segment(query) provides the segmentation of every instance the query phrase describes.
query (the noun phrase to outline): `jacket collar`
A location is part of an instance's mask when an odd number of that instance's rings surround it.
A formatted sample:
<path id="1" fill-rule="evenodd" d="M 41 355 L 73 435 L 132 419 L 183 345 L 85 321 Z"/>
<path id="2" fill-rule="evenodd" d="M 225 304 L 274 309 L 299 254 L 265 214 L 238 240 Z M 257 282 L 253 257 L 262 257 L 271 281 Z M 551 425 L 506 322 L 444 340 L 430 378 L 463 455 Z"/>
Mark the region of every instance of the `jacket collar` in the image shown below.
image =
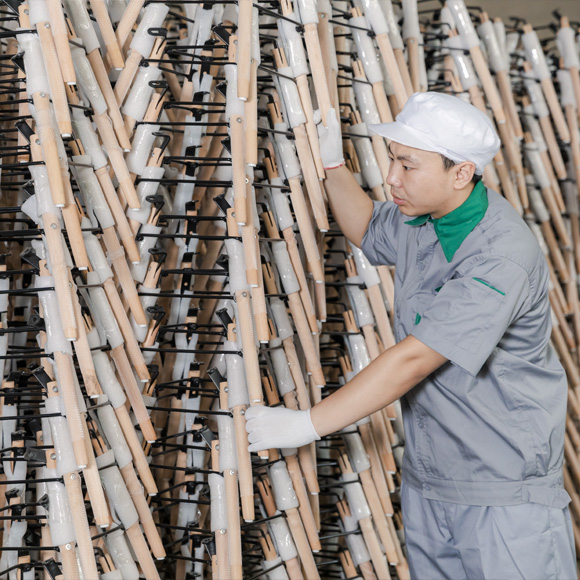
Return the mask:
<path id="1" fill-rule="evenodd" d="M 405 222 L 407 225 L 416 226 L 424 225 L 428 221 L 432 222 L 447 261 L 451 262 L 454 255 L 471 231 L 477 226 L 484 216 L 488 207 L 488 198 L 486 188 L 481 180 L 476 185 L 467 199 L 463 204 L 448 214 L 438 219 L 432 219 L 428 213 Z"/>

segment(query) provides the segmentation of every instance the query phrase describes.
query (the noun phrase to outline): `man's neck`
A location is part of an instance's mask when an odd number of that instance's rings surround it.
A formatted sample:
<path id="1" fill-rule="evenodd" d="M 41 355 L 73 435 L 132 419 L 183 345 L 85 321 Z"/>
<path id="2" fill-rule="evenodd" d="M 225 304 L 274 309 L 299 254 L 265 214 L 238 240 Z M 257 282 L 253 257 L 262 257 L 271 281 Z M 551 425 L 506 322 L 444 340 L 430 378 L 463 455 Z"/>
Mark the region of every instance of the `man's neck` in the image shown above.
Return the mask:
<path id="1" fill-rule="evenodd" d="M 437 211 L 432 213 L 431 216 L 434 219 L 439 219 L 450 213 L 461 206 L 468 199 L 472 192 L 475 187 L 473 183 L 469 183 L 465 188 L 456 191 L 456 195 L 450 198 L 449 203 L 444 207 Z"/>

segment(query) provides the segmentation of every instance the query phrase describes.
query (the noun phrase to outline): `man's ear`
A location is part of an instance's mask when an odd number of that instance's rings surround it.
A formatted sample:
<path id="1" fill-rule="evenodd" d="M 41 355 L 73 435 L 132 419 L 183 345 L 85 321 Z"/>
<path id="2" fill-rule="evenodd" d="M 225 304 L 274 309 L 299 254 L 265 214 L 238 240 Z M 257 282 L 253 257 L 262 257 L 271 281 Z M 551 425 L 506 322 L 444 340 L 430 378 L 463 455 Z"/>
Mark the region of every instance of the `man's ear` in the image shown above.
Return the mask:
<path id="1" fill-rule="evenodd" d="M 455 169 L 455 179 L 454 188 L 459 190 L 465 188 L 471 181 L 475 173 L 475 164 L 469 161 L 465 161 L 456 165 L 454 169 Z"/>

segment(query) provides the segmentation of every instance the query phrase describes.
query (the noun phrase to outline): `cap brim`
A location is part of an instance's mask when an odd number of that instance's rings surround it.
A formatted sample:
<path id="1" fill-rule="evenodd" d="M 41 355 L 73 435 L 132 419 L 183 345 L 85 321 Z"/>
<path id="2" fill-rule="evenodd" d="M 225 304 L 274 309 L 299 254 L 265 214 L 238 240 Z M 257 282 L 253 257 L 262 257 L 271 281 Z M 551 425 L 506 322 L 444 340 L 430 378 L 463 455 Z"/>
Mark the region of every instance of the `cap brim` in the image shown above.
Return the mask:
<path id="1" fill-rule="evenodd" d="M 438 151 L 430 143 L 421 139 L 409 131 L 406 126 L 395 121 L 391 123 L 373 124 L 368 125 L 369 130 L 383 137 L 406 146 L 427 151 Z"/>

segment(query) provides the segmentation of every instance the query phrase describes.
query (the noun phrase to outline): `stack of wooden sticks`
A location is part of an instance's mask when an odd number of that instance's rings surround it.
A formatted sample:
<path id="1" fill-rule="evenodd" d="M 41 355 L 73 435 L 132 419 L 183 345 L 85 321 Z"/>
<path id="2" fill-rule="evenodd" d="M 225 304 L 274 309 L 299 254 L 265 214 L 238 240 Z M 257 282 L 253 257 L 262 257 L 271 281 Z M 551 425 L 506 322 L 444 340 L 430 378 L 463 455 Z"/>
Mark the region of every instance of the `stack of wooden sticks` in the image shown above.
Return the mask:
<path id="1" fill-rule="evenodd" d="M 516 20 L 509 25 L 466 9 L 463 0 L 423 2 L 420 16 L 416 0 L 313 0 L 279 1 L 9 0 L 2 8 L 0 110 L 1 192 L 0 247 L 0 511 L 0 576 L 15 578 L 190 579 L 409 578 L 398 494 L 404 433 L 397 403 L 311 446 L 248 454 L 244 412 L 249 405 L 280 405 L 305 410 L 345 383 L 392 344 L 393 269 L 373 266 L 344 238 L 329 214 L 316 123 L 340 115 L 346 163 L 373 200 L 390 199 L 386 140 L 368 133 L 368 124 L 392 121 L 414 91 L 436 90 L 454 94 L 490 114 L 502 139 L 502 149 L 483 175 L 486 185 L 502 193 L 524 217 L 542 245 L 550 268 L 553 342 L 570 378 L 564 482 L 570 495 L 577 548 L 580 554 L 580 305 L 577 292 L 580 268 L 580 48 L 576 30 L 564 16 L 542 31 L 541 40 L 530 25 Z"/>

